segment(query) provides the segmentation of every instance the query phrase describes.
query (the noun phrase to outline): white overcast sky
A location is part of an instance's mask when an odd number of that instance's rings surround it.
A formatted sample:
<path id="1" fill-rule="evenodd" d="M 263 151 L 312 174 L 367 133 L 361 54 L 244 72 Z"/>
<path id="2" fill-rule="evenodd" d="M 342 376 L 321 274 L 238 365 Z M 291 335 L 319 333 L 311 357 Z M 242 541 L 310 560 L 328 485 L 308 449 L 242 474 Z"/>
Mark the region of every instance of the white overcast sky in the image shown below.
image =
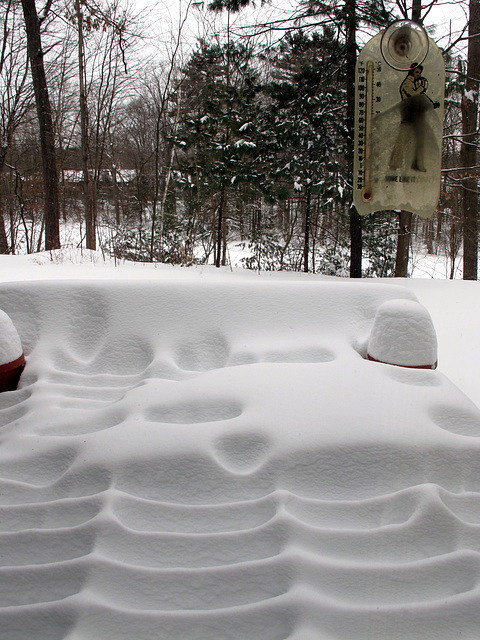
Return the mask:
<path id="1" fill-rule="evenodd" d="M 226 25 L 226 13 L 219 15 L 205 9 L 208 2 L 203 3 L 185 0 L 129 0 L 135 11 L 141 11 L 144 23 L 148 28 L 152 39 L 160 48 L 172 43 L 178 31 L 178 26 L 184 19 L 188 10 L 188 18 L 183 28 L 185 40 L 193 44 L 198 36 L 205 36 Z M 455 37 L 466 23 L 468 12 L 468 0 L 437 0 L 436 6 L 425 19 L 426 28 L 436 26 L 435 32 L 432 36 L 441 47 L 447 45 L 451 36 Z M 296 5 L 295 0 L 274 0 L 262 7 L 260 2 L 230 17 L 232 32 L 238 32 L 241 26 L 259 23 L 291 16 L 292 10 Z"/>

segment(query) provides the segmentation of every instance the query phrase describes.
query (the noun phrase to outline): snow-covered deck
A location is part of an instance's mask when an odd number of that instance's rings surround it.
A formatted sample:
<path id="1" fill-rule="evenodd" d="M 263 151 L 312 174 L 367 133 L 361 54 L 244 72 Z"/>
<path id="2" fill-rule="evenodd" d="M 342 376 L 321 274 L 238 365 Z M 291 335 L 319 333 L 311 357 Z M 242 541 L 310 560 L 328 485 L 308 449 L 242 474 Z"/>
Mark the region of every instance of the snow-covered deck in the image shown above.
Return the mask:
<path id="1" fill-rule="evenodd" d="M 435 371 L 398 368 L 365 360 L 366 348 L 377 308 L 388 299 L 416 299 L 409 289 L 396 285 L 315 279 L 189 276 L 182 269 L 153 271 L 133 280 L 114 278 L 6 282 L 0 285 L 1 306 L 18 329 L 28 362 L 18 391 L 0 395 L 0 607 L 0 627 L 8 640 L 253 640 L 430 640 L 477 639 L 480 621 L 480 411 L 439 369 Z"/>

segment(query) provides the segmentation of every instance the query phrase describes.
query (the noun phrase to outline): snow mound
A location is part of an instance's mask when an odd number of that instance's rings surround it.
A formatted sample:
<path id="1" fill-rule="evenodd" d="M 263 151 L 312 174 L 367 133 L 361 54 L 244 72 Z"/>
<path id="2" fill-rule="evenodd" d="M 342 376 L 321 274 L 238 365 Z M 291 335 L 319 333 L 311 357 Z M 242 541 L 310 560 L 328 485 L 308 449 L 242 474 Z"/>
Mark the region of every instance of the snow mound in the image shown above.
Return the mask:
<path id="1" fill-rule="evenodd" d="M 369 359 L 384 363 L 408 367 L 427 368 L 435 369 L 437 365 L 437 340 L 435 330 L 429 313 L 420 303 L 411 300 L 399 299 L 386 301 L 378 308 L 369 341 L 367 354 Z"/>
<path id="2" fill-rule="evenodd" d="M 23 351 L 21 342 L 17 331 L 11 319 L 5 312 L 0 310 L 0 365 L 4 365 L 13 362 L 23 355 Z"/>
<path id="3" fill-rule="evenodd" d="M 182 276 L 133 281 L 59 281 L 13 282 L 0 285 L 1 303 L 19 331 L 28 361 L 18 391 L 0 394 L 0 625 L 7 640 L 254 640 L 397 640 L 478 639 L 480 600 L 480 411 L 439 371 L 374 366 L 363 357 L 378 309 L 390 301 L 415 301 L 415 297 L 402 287 L 341 282 L 187 278 Z"/>

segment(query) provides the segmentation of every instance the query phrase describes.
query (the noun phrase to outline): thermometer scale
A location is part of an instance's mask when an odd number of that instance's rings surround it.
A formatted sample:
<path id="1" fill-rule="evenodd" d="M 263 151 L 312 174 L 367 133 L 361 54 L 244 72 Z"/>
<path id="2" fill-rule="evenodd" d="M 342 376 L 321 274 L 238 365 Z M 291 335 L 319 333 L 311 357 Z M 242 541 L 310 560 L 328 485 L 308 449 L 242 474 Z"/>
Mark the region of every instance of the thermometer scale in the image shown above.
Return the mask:
<path id="1" fill-rule="evenodd" d="M 376 80 L 375 75 L 374 63 L 371 59 L 365 63 L 359 62 L 357 69 L 358 103 L 358 109 L 360 128 L 360 133 L 358 137 L 358 145 L 357 154 L 360 161 L 357 173 L 357 187 L 360 191 L 363 202 L 369 202 L 372 197 L 372 181 L 371 166 L 372 142 L 372 122 L 374 114 L 374 105 L 376 101 L 379 105 L 381 101 L 381 96 L 375 96 L 375 82 L 378 81 L 378 87 L 381 87 L 381 80 Z M 377 75 L 380 76 L 381 72 L 381 63 L 377 63 Z M 381 111 L 377 109 L 377 114 Z"/>

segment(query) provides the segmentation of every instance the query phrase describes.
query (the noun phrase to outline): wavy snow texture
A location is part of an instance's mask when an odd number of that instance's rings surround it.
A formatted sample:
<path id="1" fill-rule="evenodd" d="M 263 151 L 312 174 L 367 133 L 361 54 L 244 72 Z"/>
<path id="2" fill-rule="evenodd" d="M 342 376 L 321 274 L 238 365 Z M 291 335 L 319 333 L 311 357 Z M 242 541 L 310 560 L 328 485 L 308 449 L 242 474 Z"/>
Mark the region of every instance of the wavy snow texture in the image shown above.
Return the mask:
<path id="1" fill-rule="evenodd" d="M 440 372 L 401 369 L 365 361 L 360 356 L 379 305 L 386 300 L 411 295 L 398 287 L 373 287 L 339 283 L 210 285 L 206 283 L 38 283 L 1 286 L 2 304 L 20 331 L 28 362 L 19 391 L 0 395 L 0 627 L 8 640 L 226 640 L 382 640 L 477 639 L 480 620 L 480 412 Z"/>

